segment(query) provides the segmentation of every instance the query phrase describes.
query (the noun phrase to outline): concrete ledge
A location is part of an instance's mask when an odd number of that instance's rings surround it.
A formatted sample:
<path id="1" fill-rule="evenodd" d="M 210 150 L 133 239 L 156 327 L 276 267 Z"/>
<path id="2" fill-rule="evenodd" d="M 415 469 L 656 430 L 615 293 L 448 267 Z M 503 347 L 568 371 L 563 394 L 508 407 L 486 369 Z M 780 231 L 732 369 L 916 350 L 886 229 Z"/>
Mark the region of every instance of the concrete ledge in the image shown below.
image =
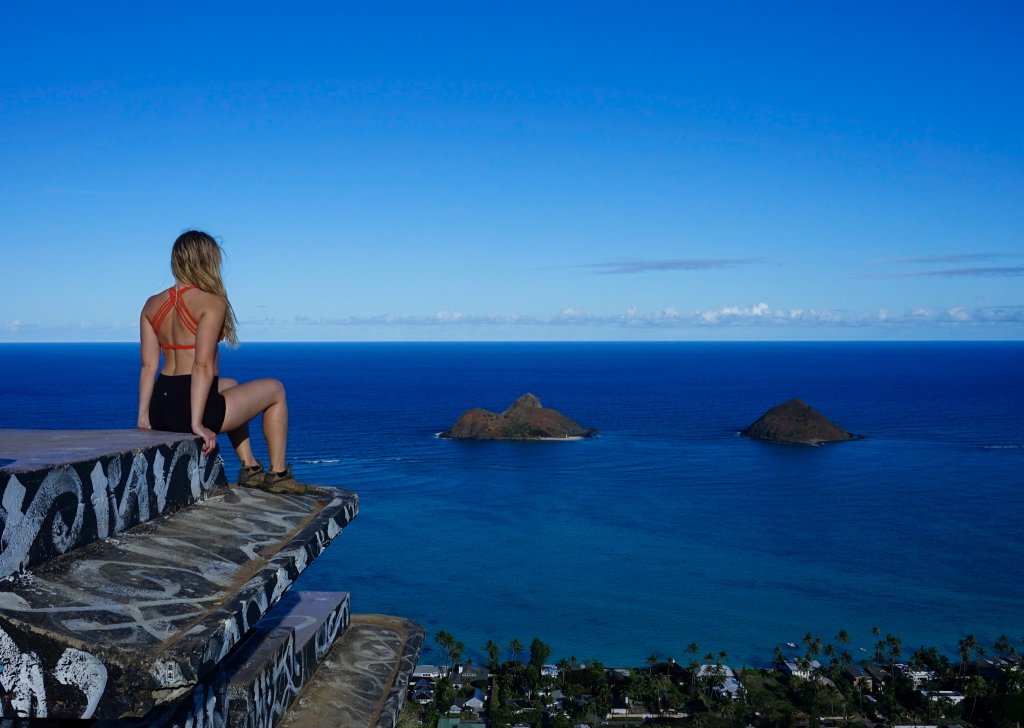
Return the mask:
<path id="1" fill-rule="evenodd" d="M 147 521 L 179 509 L 227 487 L 223 461 L 217 452 L 210 456 L 202 455 L 197 438 L 177 433 L 130 430 L 0 430 L 0 527 L 0 579 Z"/>
<path id="2" fill-rule="evenodd" d="M 256 626 L 253 632 L 232 656 L 225 670 L 228 682 L 228 724 L 233 728 L 272 728 L 279 723 L 350 620 L 349 595 L 343 592 L 289 592 Z"/>
<path id="3" fill-rule="evenodd" d="M 220 494 L 167 518 L 140 525 L 115 538 L 93 542 L 24 574 L 0 581 L 0 651 L 4 664 L 4 688 L 15 697 L 9 703 L 14 715 L 68 718 L 108 718 L 142 716 L 156 706 L 182 700 L 215 671 L 231 650 L 358 512 L 358 497 L 344 490 L 323 489 L 332 496 L 290 496 L 238 488 Z M 196 708 L 205 710 L 207 700 L 196 693 Z"/>
<path id="4" fill-rule="evenodd" d="M 155 709 L 142 718 L 114 719 L 72 722 L 84 725 L 91 723 L 94 728 L 195 728 L 199 726 L 241 728 L 274 728 L 297 696 L 340 633 L 347 627 L 349 620 L 349 594 L 342 592 L 288 592 L 257 624 L 251 632 L 227 659 L 222 669 L 198 686 L 177 704 Z"/>
<path id="5" fill-rule="evenodd" d="M 404 701 L 410 677 L 415 668 L 424 637 L 424 629 L 419 625 L 403 618 L 381 615 L 353 615 L 349 628 L 341 636 L 282 723 L 281 728 L 394 728 Z"/>
<path id="6" fill-rule="evenodd" d="M 139 451 L 144 449 L 161 445 L 172 445 L 181 441 L 198 439 L 191 434 L 137 429 L 61 430 L 0 429 L 0 461 L 9 461 L 0 466 L 0 472 L 5 471 L 16 473 L 39 470 L 96 459 L 113 454 Z"/>

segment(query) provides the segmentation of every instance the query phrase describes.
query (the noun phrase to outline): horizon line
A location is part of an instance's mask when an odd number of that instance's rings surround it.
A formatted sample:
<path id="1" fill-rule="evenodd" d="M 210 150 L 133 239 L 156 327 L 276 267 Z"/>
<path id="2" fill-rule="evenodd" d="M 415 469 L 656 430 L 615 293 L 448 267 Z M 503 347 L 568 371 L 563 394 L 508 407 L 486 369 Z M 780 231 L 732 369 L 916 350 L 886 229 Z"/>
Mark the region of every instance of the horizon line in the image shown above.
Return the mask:
<path id="1" fill-rule="evenodd" d="M 499 344 L 725 344 L 765 344 L 788 343 L 811 344 L 852 344 L 865 343 L 888 344 L 919 344 L 934 343 L 979 344 L 989 343 L 1024 344 L 1024 337 L 1018 338 L 986 339 L 929 338 L 911 339 L 718 339 L 504 339 L 482 340 L 458 339 L 422 339 L 382 340 L 350 339 L 323 340 L 301 339 L 252 339 L 241 342 L 239 348 L 247 344 L 469 344 L 476 345 Z M 63 344 L 74 345 L 115 344 L 138 347 L 139 341 L 106 340 L 70 340 L 0 341 L 0 345 L 44 345 Z"/>

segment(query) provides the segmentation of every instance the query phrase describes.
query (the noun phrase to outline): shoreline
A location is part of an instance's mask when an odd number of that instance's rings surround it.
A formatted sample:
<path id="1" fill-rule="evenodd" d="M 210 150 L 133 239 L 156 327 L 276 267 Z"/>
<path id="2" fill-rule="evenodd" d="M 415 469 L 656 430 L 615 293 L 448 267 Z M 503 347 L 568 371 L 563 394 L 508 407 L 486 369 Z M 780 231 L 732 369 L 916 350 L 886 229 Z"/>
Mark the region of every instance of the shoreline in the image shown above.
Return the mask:
<path id="1" fill-rule="evenodd" d="M 441 439 L 457 441 L 488 442 L 526 442 L 549 441 L 557 442 L 572 441 L 580 441 L 591 438 L 580 436 L 552 437 L 518 438 L 463 438 L 443 437 L 444 431 L 440 431 L 433 435 L 434 439 Z"/>

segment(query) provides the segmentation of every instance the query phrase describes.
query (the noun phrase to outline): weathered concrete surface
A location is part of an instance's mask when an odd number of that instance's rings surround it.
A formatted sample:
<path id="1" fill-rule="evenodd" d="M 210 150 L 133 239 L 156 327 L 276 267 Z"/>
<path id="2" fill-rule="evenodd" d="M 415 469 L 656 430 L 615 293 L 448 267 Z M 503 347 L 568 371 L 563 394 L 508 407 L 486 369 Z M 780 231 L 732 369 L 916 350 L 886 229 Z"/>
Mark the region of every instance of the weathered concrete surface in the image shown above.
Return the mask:
<path id="1" fill-rule="evenodd" d="M 97 459 L 114 454 L 134 451 L 164 445 L 173 445 L 181 441 L 197 439 L 191 434 L 133 429 L 74 430 L 46 430 L 0 429 L 0 460 L 13 460 L 0 468 L 12 472 L 21 472 L 51 468 L 56 466 Z"/>
<path id="2" fill-rule="evenodd" d="M 358 511 L 358 498 L 345 490 L 323 489 L 319 496 L 276 495 L 250 489 L 232 489 L 164 519 L 140 525 L 116 537 L 94 542 L 26 573 L 0 581 L 0 658 L 4 666 L 0 711 L 5 716 L 95 717 L 142 716 L 155 706 L 187 697 L 196 685 L 213 674 L 218 665 Z M 194 693 L 197 709 L 205 709 L 212 697 Z"/>
<path id="3" fill-rule="evenodd" d="M 349 623 L 349 594 L 342 592 L 289 592 L 259 623 L 226 666 L 229 725 L 233 728 L 272 728 L 278 724 L 336 640 Z"/>
<path id="4" fill-rule="evenodd" d="M 394 728 L 404 700 L 410 676 L 415 668 L 424 637 L 424 629 L 419 625 L 403 618 L 380 615 L 353 615 L 349 628 L 340 637 L 292 709 L 281 724 L 282 728 Z"/>
<path id="5" fill-rule="evenodd" d="M 176 704 L 156 708 L 142 718 L 109 719 L 93 722 L 93 728 L 248 728 L 275 726 L 349 621 L 349 595 L 344 592 L 294 592 L 290 591 L 258 622 L 217 671 Z"/>
<path id="6" fill-rule="evenodd" d="M 0 430 L 0 456 L 7 464 L 0 468 L 0 579 L 159 516 L 165 515 L 228 487 L 220 454 L 203 455 L 194 436 L 133 430 Z"/>

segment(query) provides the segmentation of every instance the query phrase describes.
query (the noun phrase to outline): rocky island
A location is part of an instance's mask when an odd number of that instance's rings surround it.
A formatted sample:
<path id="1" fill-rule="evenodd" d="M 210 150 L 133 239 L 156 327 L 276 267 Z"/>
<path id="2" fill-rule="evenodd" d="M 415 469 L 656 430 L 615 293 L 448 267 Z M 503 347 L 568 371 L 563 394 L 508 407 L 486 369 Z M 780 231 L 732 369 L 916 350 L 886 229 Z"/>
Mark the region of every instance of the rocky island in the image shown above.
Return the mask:
<path id="1" fill-rule="evenodd" d="M 593 436 L 597 433 L 597 429 L 585 428 L 556 410 L 544 407 L 535 395 L 528 393 L 520 397 L 501 414 L 479 408 L 468 409 L 450 429 L 440 434 L 441 438 L 483 440 L 538 440 L 580 438 Z"/>
<path id="2" fill-rule="evenodd" d="M 799 399 L 793 398 L 784 403 L 770 409 L 740 434 L 753 438 L 784 443 L 803 444 L 815 444 L 860 439 L 860 436 L 851 433 L 837 426 L 822 414 Z"/>

